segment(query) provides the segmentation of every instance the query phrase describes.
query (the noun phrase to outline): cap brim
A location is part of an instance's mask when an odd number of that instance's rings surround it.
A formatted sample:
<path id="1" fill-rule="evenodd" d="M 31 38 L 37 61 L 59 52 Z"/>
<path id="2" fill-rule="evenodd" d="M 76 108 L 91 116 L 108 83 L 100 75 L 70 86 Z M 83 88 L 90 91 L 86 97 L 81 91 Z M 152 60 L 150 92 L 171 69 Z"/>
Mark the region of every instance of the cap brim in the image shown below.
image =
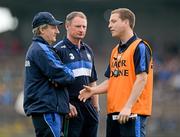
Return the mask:
<path id="1" fill-rule="evenodd" d="M 62 25 L 64 23 L 61 21 L 56 20 L 48 24 L 57 26 L 59 25 Z"/>

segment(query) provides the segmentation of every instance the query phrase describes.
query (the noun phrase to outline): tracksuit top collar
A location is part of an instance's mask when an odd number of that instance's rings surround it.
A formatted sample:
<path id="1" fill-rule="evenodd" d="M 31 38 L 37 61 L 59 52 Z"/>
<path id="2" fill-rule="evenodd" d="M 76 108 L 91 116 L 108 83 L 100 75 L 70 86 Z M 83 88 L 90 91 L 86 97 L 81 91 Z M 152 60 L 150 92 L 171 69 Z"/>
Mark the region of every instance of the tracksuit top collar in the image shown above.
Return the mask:
<path id="1" fill-rule="evenodd" d="M 67 38 L 66 36 L 64 39 L 64 41 L 65 43 L 68 48 L 73 48 L 77 50 L 78 48 L 78 46 L 74 44 L 68 39 Z M 84 43 L 81 41 L 80 45 L 80 49 L 84 49 L 85 47 Z"/>
<path id="2" fill-rule="evenodd" d="M 51 47 L 51 45 L 49 45 L 49 43 L 42 38 L 44 37 L 38 36 L 34 36 L 32 39 L 32 41 L 34 41 L 42 43 L 48 46 L 49 47 Z"/>
<path id="3" fill-rule="evenodd" d="M 121 41 L 119 42 L 118 51 L 120 53 L 124 52 L 131 44 L 133 42 L 138 38 L 136 34 L 134 32 L 134 35 L 124 44 L 123 45 Z"/>

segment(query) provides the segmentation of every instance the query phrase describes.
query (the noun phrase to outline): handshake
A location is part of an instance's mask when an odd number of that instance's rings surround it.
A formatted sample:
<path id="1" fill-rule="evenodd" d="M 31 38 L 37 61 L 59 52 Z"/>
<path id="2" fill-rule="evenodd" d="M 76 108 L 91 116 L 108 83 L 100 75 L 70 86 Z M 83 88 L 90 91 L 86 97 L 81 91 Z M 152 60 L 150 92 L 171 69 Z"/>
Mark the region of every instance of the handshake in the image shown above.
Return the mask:
<path id="1" fill-rule="evenodd" d="M 84 85 L 84 89 L 82 89 L 79 93 L 78 99 L 81 101 L 85 102 L 86 100 L 95 94 L 95 87 L 92 87 Z"/>
<path id="2" fill-rule="evenodd" d="M 84 85 L 84 89 L 82 89 L 79 93 L 79 97 L 78 95 L 79 100 L 84 102 L 89 98 L 94 95 L 99 94 L 103 94 L 107 92 L 108 86 L 109 85 L 108 82 L 109 84 L 108 80 L 106 80 L 100 84 L 96 86 L 88 86 Z"/>

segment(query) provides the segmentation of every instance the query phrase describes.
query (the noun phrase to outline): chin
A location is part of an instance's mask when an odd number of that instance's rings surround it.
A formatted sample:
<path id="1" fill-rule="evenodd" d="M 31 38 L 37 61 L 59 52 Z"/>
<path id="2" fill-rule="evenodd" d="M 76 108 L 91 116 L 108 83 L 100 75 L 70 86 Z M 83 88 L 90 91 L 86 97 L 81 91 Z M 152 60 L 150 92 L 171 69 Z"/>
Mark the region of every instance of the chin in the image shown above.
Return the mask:
<path id="1" fill-rule="evenodd" d="M 118 37 L 114 34 L 112 34 L 112 37 Z"/>
<path id="2" fill-rule="evenodd" d="M 86 36 L 83 35 L 79 36 L 78 37 L 82 39 Z"/>
<path id="3" fill-rule="evenodd" d="M 55 42 L 56 42 L 56 38 L 52 41 Z"/>
<path id="4" fill-rule="evenodd" d="M 80 39 L 80 40 L 84 38 L 85 37 L 78 36 L 80 37 L 76 37 L 76 39 Z"/>

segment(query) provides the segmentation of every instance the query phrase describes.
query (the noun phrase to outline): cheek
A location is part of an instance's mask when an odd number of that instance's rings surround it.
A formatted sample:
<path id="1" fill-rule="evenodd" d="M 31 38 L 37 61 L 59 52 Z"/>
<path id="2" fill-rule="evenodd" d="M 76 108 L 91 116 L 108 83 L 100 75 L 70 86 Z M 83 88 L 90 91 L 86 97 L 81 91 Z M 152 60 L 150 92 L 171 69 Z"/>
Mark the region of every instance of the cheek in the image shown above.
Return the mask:
<path id="1" fill-rule="evenodd" d="M 87 29 L 84 29 L 84 33 L 86 33 Z"/>
<path id="2" fill-rule="evenodd" d="M 53 37 L 52 33 L 48 33 L 48 38 L 49 38 Z"/>
<path id="3" fill-rule="evenodd" d="M 48 33 L 49 40 L 50 39 L 52 39 L 53 38 L 55 33 L 53 32 L 52 32 Z"/>
<path id="4" fill-rule="evenodd" d="M 117 31 L 121 31 L 123 29 L 123 25 L 122 27 L 120 24 L 116 26 Z"/>
<path id="5" fill-rule="evenodd" d="M 75 32 L 75 29 L 70 29 L 69 32 L 71 34 L 75 34 L 76 30 Z"/>
<path id="6" fill-rule="evenodd" d="M 120 24 L 116 24 L 115 26 L 118 30 L 121 26 Z"/>

